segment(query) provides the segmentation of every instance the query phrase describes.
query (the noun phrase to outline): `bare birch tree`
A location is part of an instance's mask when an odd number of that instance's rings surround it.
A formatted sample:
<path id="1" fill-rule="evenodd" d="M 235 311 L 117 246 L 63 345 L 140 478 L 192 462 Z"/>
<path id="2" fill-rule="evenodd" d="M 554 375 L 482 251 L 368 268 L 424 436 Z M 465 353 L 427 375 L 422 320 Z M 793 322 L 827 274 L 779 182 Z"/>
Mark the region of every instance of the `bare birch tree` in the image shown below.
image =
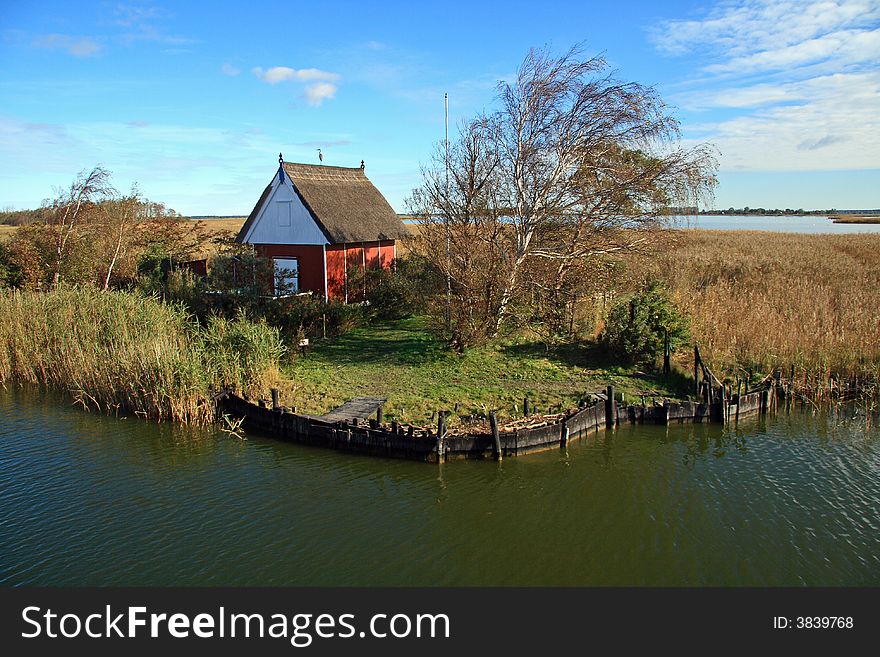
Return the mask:
<path id="1" fill-rule="evenodd" d="M 441 151 L 425 171 L 425 182 L 413 197 L 413 210 L 422 217 L 426 233 L 442 224 L 453 246 L 458 232 L 467 243 L 468 231 L 460 231 L 460 225 L 485 236 L 462 247 L 458 259 L 473 258 L 483 248 L 493 284 L 482 291 L 494 299 L 482 306 L 492 317 L 486 317 L 487 335 L 495 335 L 511 314 L 511 305 L 525 283 L 522 279 L 528 263 L 537 259 L 555 262 L 555 267 L 537 267 L 548 276 L 540 285 L 558 291 L 577 262 L 648 245 L 653 238 L 645 228 L 660 225 L 668 205 L 691 205 L 714 187 L 715 160 L 708 144 L 686 149 L 678 146 L 679 126 L 653 88 L 617 80 L 602 57 L 583 58 L 579 46 L 556 58 L 547 50 L 530 50 L 513 82 L 499 84 L 499 109 L 466 125 L 447 163 L 452 177 L 448 188 L 444 186 L 447 162 Z M 434 261 L 455 276 L 456 256 L 450 256 L 444 264 L 435 252 Z M 470 171 L 484 172 L 482 176 L 467 177 Z M 479 203 L 464 203 L 472 194 Z"/>
<path id="2" fill-rule="evenodd" d="M 412 243 L 413 249 L 432 264 L 450 283 L 450 298 L 439 301 L 442 306 L 432 315 L 449 317 L 450 341 L 454 348 L 461 349 L 493 330 L 495 314 L 498 310 L 499 292 L 504 284 L 503 269 L 496 264 L 504 255 L 498 251 L 504 244 L 504 219 L 494 195 L 499 187 L 497 177 L 500 160 L 491 122 L 483 118 L 462 127 L 459 137 L 449 148 L 449 168 L 445 168 L 446 152 L 441 146 L 435 156 L 435 162 L 443 161 L 444 165 L 423 169 L 424 185 L 413 192 L 409 207 L 422 220 Z"/>
<path id="3" fill-rule="evenodd" d="M 55 255 L 53 283 L 56 287 L 61 282 L 63 267 L 69 240 L 76 232 L 80 224 L 84 210 L 93 208 L 97 203 L 108 199 L 116 193 L 110 183 L 110 172 L 97 165 L 90 171 L 82 171 L 66 190 L 57 189 L 55 199 L 47 203 L 47 224 L 54 230 L 55 244 Z"/>
<path id="4" fill-rule="evenodd" d="M 128 196 L 105 201 L 101 206 L 102 219 L 100 229 L 108 243 L 104 253 L 107 260 L 105 267 L 107 273 L 103 276 L 102 290 L 107 291 L 110 286 L 111 279 L 120 256 L 125 254 L 129 245 L 134 242 L 137 236 L 135 229 L 140 222 L 144 221 L 148 213 L 148 204 L 143 201 L 137 188 L 133 186 Z"/>

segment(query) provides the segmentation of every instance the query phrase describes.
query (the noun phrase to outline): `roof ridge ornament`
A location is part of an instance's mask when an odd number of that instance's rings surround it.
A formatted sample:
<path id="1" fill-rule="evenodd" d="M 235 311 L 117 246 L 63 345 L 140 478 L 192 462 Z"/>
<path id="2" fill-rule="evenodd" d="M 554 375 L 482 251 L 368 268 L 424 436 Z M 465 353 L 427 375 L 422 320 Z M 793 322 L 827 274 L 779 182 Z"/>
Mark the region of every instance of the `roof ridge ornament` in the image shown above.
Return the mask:
<path id="1" fill-rule="evenodd" d="M 279 158 L 278 156 L 279 166 L 279 170 L 278 175 L 280 184 L 283 184 L 284 180 L 284 163 L 283 156 L 281 152 L 279 152 Z"/>
<path id="2" fill-rule="evenodd" d="M 363 159 L 362 158 L 360 165 L 361 170 L 364 170 L 365 168 L 365 164 Z"/>

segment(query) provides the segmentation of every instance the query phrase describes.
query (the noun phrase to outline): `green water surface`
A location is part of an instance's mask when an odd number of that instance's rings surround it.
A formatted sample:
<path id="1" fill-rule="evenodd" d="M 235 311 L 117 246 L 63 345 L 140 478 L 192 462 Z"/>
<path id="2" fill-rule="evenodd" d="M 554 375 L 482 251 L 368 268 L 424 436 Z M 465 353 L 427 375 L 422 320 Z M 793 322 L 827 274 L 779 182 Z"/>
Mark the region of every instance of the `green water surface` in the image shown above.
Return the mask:
<path id="1" fill-rule="evenodd" d="M 243 441 L 217 433 L 86 414 L 58 396 L 14 388 L 0 392 L 0 585 L 880 585 L 880 435 L 859 417 L 795 414 L 741 422 L 737 428 L 697 425 L 623 427 L 571 443 L 567 449 L 493 462 L 453 462 L 440 466 L 341 454 L 251 435 Z"/>

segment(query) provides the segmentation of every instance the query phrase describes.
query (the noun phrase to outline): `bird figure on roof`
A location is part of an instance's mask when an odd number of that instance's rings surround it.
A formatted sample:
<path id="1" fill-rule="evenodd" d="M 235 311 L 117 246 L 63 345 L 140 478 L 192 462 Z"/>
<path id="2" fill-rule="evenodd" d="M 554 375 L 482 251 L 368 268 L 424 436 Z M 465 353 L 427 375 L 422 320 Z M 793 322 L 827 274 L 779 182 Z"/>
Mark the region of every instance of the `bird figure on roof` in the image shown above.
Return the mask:
<path id="1" fill-rule="evenodd" d="M 317 149 L 318 154 L 319 162 L 323 163 L 323 156 L 322 152 L 320 148 Z"/>

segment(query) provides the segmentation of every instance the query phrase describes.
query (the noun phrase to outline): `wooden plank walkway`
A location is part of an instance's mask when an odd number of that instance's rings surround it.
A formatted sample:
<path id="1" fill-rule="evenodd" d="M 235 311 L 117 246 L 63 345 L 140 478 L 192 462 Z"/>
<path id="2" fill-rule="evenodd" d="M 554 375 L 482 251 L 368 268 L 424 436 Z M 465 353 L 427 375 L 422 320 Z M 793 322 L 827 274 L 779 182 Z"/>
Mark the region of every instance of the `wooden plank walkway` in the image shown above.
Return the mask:
<path id="1" fill-rule="evenodd" d="M 369 418 L 375 417 L 378 409 L 382 407 L 387 400 L 386 398 L 370 397 L 355 397 L 335 409 L 324 415 L 317 418 L 326 422 L 346 421 L 350 423 L 355 419 L 359 421 Z"/>

